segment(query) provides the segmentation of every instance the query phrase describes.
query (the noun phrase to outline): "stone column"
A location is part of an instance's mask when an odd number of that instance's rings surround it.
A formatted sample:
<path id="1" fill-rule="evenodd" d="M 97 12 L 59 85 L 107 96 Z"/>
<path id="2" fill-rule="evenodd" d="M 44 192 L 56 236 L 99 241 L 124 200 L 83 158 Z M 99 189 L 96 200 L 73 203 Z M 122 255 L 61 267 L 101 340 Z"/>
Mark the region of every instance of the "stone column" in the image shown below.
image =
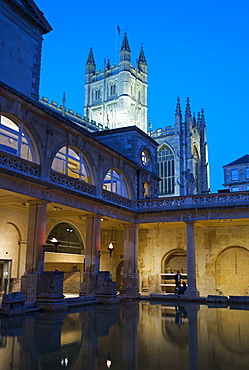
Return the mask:
<path id="1" fill-rule="evenodd" d="M 35 200 L 29 201 L 29 209 L 28 232 L 27 243 L 26 266 L 26 273 L 35 272 L 39 272 L 43 271 L 44 267 L 44 259 L 43 250 L 42 246 L 45 245 L 46 239 L 46 226 L 47 210 L 47 206 L 48 202 L 39 199 Z"/>
<path id="2" fill-rule="evenodd" d="M 190 222 L 186 222 L 187 228 L 186 230 L 187 234 L 187 269 L 188 283 L 188 287 L 184 295 L 190 297 L 199 297 L 199 292 L 196 287 L 196 269 L 195 248 L 194 227 L 194 221 L 188 221 Z"/>
<path id="3" fill-rule="evenodd" d="M 130 295 L 135 296 L 139 295 L 139 287 L 138 264 L 138 224 L 133 224 L 125 227 L 124 234 L 124 258 L 123 281 L 123 285 L 121 293 Z"/>
<path id="4" fill-rule="evenodd" d="M 29 201 L 29 212 L 28 229 L 27 242 L 26 263 L 25 274 L 21 278 L 21 291 L 25 293 L 27 301 L 35 301 L 37 296 L 39 282 L 39 278 L 40 274 L 44 269 L 44 248 L 41 246 L 45 245 L 46 239 L 46 226 L 47 206 L 48 202 L 38 199 L 36 200 Z"/>
<path id="5" fill-rule="evenodd" d="M 85 266 L 85 271 L 82 284 L 81 289 L 80 295 L 94 295 L 97 287 L 97 279 L 100 267 L 100 248 L 101 226 L 101 216 L 96 215 L 92 215 L 87 217 L 86 222 L 86 243 Z"/>

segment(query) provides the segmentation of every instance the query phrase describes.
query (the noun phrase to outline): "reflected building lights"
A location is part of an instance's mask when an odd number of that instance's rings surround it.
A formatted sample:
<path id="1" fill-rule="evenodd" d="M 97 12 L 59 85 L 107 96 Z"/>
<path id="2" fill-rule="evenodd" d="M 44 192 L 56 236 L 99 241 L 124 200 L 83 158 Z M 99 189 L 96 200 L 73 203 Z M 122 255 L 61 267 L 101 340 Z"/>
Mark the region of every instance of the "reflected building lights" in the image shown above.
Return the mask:
<path id="1" fill-rule="evenodd" d="M 67 355 L 65 358 L 61 358 L 61 362 L 60 360 L 61 366 L 63 366 L 67 367 L 69 365 L 69 361 Z"/>
<path id="2" fill-rule="evenodd" d="M 106 364 L 107 368 L 110 368 L 112 364 L 112 361 L 109 359 L 107 359 Z"/>

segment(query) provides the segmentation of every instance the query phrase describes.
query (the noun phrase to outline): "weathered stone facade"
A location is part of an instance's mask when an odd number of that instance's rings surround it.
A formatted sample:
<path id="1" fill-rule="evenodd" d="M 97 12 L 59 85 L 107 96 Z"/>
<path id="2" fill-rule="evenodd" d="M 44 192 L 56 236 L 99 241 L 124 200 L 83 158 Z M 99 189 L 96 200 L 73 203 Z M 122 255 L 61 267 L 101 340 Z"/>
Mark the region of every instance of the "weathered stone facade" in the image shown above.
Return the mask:
<path id="1" fill-rule="evenodd" d="M 40 71 L 41 65 L 42 35 L 51 31 L 52 29 L 41 12 L 34 3 L 29 2 L 9 1 L 3 0 L 0 6 L 0 34 L 4 36 L 1 41 L 0 46 L 0 53 L 1 57 L 0 66 L 0 80 L 25 95 L 36 100 L 39 98 Z"/>
<path id="2" fill-rule="evenodd" d="M 160 180 L 157 175 L 157 143 L 137 127 L 130 126 L 97 133 L 88 132 L 84 126 L 72 120 L 61 111 L 52 110 L 20 89 L 15 90 L 13 85 L 0 82 L 0 212 L 0 273 L 1 291 L 9 292 L 11 278 L 17 283 L 22 277 L 30 296 L 35 299 L 37 294 L 36 277 L 50 271 L 47 275 L 57 277 L 52 272 L 57 269 L 68 272 L 80 271 L 81 295 L 94 295 L 101 284 L 99 271 L 109 271 L 105 284 L 114 290 L 115 280 L 117 291 L 135 297 L 144 292 L 173 292 L 175 271 L 180 270 L 183 278 L 188 284 L 187 294 L 196 297 L 200 294 L 248 295 L 247 263 L 249 254 L 249 195 L 247 191 L 234 194 L 197 194 L 193 191 L 179 196 L 158 198 L 157 189 Z M 191 151 L 197 141 L 205 141 L 205 129 L 201 134 L 196 131 L 204 127 L 204 116 L 194 125 L 189 113 L 183 137 L 189 136 L 190 145 L 185 154 L 190 160 L 180 171 L 192 170 Z M 53 231 L 60 244 L 53 245 Z M 115 246 L 111 255 L 108 249 L 110 242 Z M 124 49 L 123 62 L 128 64 Z M 178 117 L 177 125 L 183 127 L 182 123 Z M 207 184 L 206 175 L 201 179 Z"/>
<path id="3" fill-rule="evenodd" d="M 147 133 L 147 64 L 142 47 L 140 53 L 137 63 L 137 67 L 133 67 L 130 62 L 131 56 L 131 52 L 127 36 L 125 33 L 120 52 L 120 62 L 116 65 L 110 65 L 110 61 L 108 60 L 104 69 L 100 71 L 96 69 L 93 52 L 91 47 L 86 65 L 85 84 L 85 115 L 87 119 L 95 121 L 108 129 L 113 129 L 121 127 L 133 126 L 135 125 Z"/>

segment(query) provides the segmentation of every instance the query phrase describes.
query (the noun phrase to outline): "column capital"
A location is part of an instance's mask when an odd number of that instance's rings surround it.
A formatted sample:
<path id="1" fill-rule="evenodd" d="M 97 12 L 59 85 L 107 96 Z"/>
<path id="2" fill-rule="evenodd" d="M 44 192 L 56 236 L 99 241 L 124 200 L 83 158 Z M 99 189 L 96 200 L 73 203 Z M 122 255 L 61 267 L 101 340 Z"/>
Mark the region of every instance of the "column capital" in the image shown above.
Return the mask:
<path id="1" fill-rule="evenodd" d="M 189 224 L 196 224 L 197 222 L 197 220 L 185 219 L 184 220 L 183 219 L 184 223 Z"/>
<path id="2" fill-rule="evenodd" d="M 28 200 L 27 202 L 30 206 L 34 205 L 32 206 L 37 205 L 46 205 L 52 202 L 38 198 L 33 200 Z"/>

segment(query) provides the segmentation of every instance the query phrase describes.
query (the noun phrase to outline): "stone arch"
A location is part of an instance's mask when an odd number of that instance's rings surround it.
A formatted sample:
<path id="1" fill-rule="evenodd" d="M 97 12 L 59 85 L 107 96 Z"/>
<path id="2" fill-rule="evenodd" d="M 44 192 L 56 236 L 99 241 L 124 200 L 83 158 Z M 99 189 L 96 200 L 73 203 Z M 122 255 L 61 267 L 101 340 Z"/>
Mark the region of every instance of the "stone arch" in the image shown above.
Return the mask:
<path id="1" fill-rule="evenodd" d="M 47 246 L 47 250 L 54 251 L 54 247 L 50 240 L 55 237 L 60 242 L 59 249 L 62 253 L 77 254 L 84 254 L 85 249 L 83 239 L 79 231 L 75 225 L 68 221 L 61 221 L 54 226 L 48 235 L 46 244 Z"/>
<path id="2" fill-rule="evenodd" d="M 161 284 L 162 290 L 168 292 L 175 292 L 175 283 L 174 276 L 179 270 L 182 277 L 182 282 L 184 278 L 184 280 L 187 284 L 187 264 L 186 251 L 182 249 L 174 249 L 164 255 L 161 262 L 161 271 L 162 275 Z"/>
<path id="3" fill-rule="evenodd" d="M 71 177 L 81 180 L 88 183 L 93 184 L 93 172 L 92 167 L 89 162 L 87 157 L 84 152 L 77 147 L 69 145 L 64 145 L 57 149 L 57 150 L 53 156 L 51 163 L 51 169 L 57 172 L 59 172 Z"/>
<path id="4" fill-rule="evenodd" d="M 248 271 L 249 259 L 249 250 L 241 246 L 235 246 L 231 246 L 223 250 L 218 256 L 216 260 L 215 267 L 216 286 L 216 290 L 221 294 L 229 296 L 230 295 L 247 295 L 249 291 Z"/>
<path id="5" fill-rule="evenodd" d="M 187 272 L 187 268 L 186 251 L 181 249 L 174 249 L 163 256 L 161 268 L 162 273 L 173 273 L 175 274 L 178 270 L 182 273 L 186 273 Z"/>
<path id="6" fill-rule="evenodd" d="M 35 132 L 31 132 L 27 125 L 22 120 L 17 117 L 7 113 L 2 113 L 4 114 L 0 114 L 0 123 L 1 127 L 0 142 L 0 149 L 6 151 L 11 154 L 40 165 L 40 157 L 39 146 L 35 137 Z"/>
<path id="7" fill-rule="evenodd" d="M 117 194 L 126 198 L 127 198 L 131 199 L 132 195 L 132 188 L 131 183 L 128 177 L 125 172 L 120 169 L 116 167 L 112 167 L 107 171 L 103 180 L 102 185 L 103 190 L 106 190 Z"/>
<path id="8" fill-rule="evenodd" d="M 14 268 L 16 277 L 19 278 L 20 274 L 21 253 L 21 240 L 22 240 L 21 236 L 21 232 L 17 225 L 11 222 L 7 222 L 7 225 L 11 225 L 15 229 L 16 233 L 13 234 L 13 230 L 11 227 L 11 234 L 13 239 L 14 237 L 15 243 L 17 249 L 18 247 L 17 260 L 15 260 L 15 265 L 12 264 L 12 268 Z M 8 239 L 10 238 L 8 237 L 7 237 Z M 13 240 L 12 241 L 13 243 Z"/>

